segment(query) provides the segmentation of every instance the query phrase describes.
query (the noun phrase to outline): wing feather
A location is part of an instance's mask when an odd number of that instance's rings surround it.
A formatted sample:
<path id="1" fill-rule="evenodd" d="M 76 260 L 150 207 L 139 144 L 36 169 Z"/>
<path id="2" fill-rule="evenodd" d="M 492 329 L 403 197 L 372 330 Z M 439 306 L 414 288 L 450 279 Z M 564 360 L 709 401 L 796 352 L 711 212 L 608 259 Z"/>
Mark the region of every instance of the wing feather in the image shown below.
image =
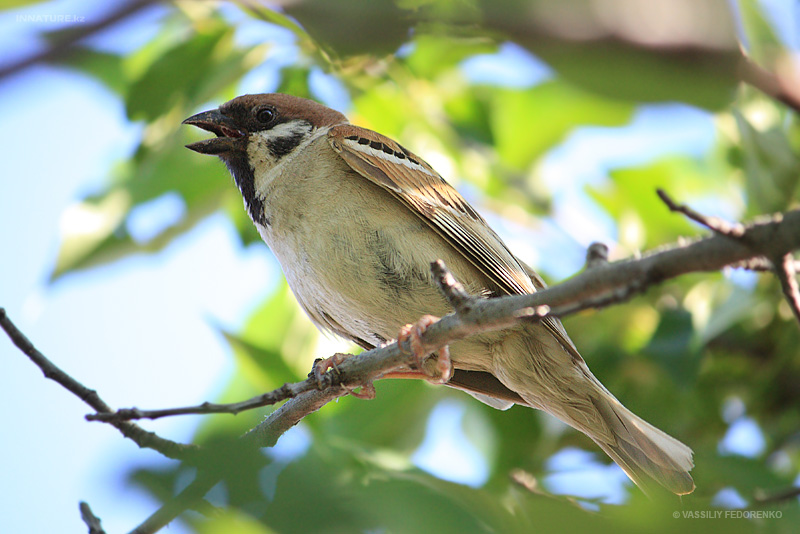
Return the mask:
<path id="1" fill-rule="evenodd" d="M 545 285 L 535 272 L 515 258 L 502 241 L 467 201 L 423 160 L 389 138 L 370 130 L 348 124 L 341 124 L 331 128 L 328 133 L 328 139 L 333 149 L 359 174 L 390 192 L 429 225 L 500 288 L 505 294 L 521 294 L 532 293 Z M 558 319 L 547 317 L 543 324 L 573 358 L 583 361 Z"/>

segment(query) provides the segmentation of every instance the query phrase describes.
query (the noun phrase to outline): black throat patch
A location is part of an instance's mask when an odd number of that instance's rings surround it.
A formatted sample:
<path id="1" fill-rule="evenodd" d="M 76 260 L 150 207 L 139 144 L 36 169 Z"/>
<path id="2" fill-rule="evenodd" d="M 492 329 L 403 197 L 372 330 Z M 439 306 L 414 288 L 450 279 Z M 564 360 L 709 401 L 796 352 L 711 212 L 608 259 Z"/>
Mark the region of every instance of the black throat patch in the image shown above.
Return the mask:
<path id="1" fill-rule="evenodd" d="M 256 196 L 254 172 L 249 163 L 246 154 L 238 154 L 222 157 L 243 197 L 245 205 L 249 215 L 254 222 L 265 226 L 269 226 L 270 222 L 264 211 L 264 201 Z"/>

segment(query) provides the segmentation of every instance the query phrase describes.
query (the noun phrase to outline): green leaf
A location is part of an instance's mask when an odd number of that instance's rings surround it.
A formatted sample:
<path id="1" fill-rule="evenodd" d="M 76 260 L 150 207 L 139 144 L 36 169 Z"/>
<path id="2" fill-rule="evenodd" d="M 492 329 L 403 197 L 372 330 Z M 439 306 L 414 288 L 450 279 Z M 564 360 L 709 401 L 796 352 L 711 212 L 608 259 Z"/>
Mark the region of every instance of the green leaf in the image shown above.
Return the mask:
<path id="1" fill-rule="evenodd" d="M 13 9 L 18 8 L 21 6 L 33 5 L 36 4 L 41 3 L 46 0 L 5 0 L 2 7 L 0 11 L 4 11 Z"/>
<path id="2" fill-rule="evenodd" d="M 630 118 L 634 109 L 630 104 L 608 100 L 591 94 L 559 81 L 549 81 L 528 90 L 498 90 L 491 101 L 491 115 L 492 131 L 498 153 L 505 163 L 516 169 L 523 169 L 549 149 L 562 141 L 571 130 L 582 125 L 612 126 L 625 124 Z"/>
<path id="3" fill-rule="evenodd" d="M 219 207 L 226 195 L 238 194 L 225 177 L 226 171 L 217 164 L 198 157 L 180 145 L 172 144 L 156 149 L 140 148 L 130 165 L 123 169 L 117 182 L 105 191 L 72 207 L 65 218 L 61 244 L 51 281 L 69 272 L 109 263 L 135 253 L 151 253 L 161 250 Z M 168 192 L 176 192 L 182 197 L 186 210 L 183 218 L 145 243 L 136 242 L 128 232 L 125 222 L 130 210 L 139 205 L 159 197 Z"/>
<path id="4" fill-rule="evenodd" d="M 620 241 L 630 248 L 637 249 L 668 243 L 683 235 L 694 235 L 699 229 L 685 218 L 670 212 L 657 195 L 655 190 L 662 187 L 675 199 L 696 198 L 706 192 L 712 185 L 721 181 L 722 175 L 706 169 L 697 161 L 684 157 L 667 157 L 641 167 L 615 170 L 611 172 L 611 182 L 600 188 L 591 186 L 586 189 L 591 197 L 613 217 L 619 225 Z"/>
<path id="5" fill-rule="evenodd" d="M 440 74 L 458 66 L 460 62 L 470 56 L 477 54 L 485 54 L 494 52 L 498 49 L 496 43 L 486 38 L 455 38 L 450 35 L 439 35 L 424 34 L 418 36 L 414 39 L 412 53 L 404 60 L 414 74 L 422 78 L 435 79 Z"/>
<path id="6" fill-rule="evenodd" d="M 242 534 L 273 534 L 276 532 L 267 527 L 262 523 L 241 511 L 234 509 L 228 509 L 223 511 L 219 511 L 202 521 L 197 522 L 196 527 L 199 534 L 227 534 L 231 533 Z"/>
<path id="7" fill-rule="evenodd" d="M 691 50 L 662 50 L 654 51 L 613 41 L 585 43 L 573 43 L 562 41 L 530 49 L 549 64 L 564 79 L 582 88 L 610 98 L 639 103 L 677 101 L 714 111 L 722 110 L 733 101 L 739 81 L 738 70 L 742 56 L 737 51 Z"/>
<path id="8" fill-rule="evenodd" d="M 119 55 L 95 50 L 85 47 L 74 47 L 69 55 L 56 56 L 55 62 L 81 71 L 98 80 L 118 95 L 125 94 L 129 81 L 122 64 L 122 59 Z"/>
<path id="9" fill-rule="evenodd" d="M 290 66 L 281 69 L 281 82 L 278 89 L 278 92 L 306 98 L 310 98 L 309 78 L 309 69 L 306 67 Z"/>
<path id="10" fill-rule="evenodd" d="M 297 20 L 314 40 L 329 48 L 341 56 L 368 54 L 378 57 L 389 54 L 396 50 L 408 37 L 412 22 L 407 11 L 400 9 L 392 0 L 376 0 L 367 2 L 360 0 L 340 0 L 334 3 L 327 0 L 305 0 L 301 2 L 295 2 L 284 5 L 285 12 Z"/>
<path id="11" fill-rule="evenodd" d="M 441 387 L 437 388 L 423 383 L 417 380 L 380 380 L 375 382 L 376 398 L 368 403 L 354 398 L 342 399 L 339 403 L 338 410 L 323 422 L 323 428 L 326 435 L 340 436 L 363 444 L 389 448 L 395 452 L 411 454 L 422 441 L 426 428 L 425 423 L 432 408 L 445 392 Z"/>
<path id="12" fill-rule="evenodd" d="M 738 7 L 740 14 L 740 18 L 746 38 L 747 50 L 750 57 L 760 61 L 766 61 L 770 63 L 774 60 L 776 55 L 783 47 L 776 33 L 765 16 L 764 11 L 765 7 L 763 3 L 757 0 L 741 0 L 733 5 Z"/>
<path id="13" fill-rule="evenodd" d="M 263 383 L 266 389 L 274 389 L 285 383 L 297 382 L 305 378 L 301 376 L 286 364 L 280 352 L 273 348 L 257 345 L 231 332 L 221 331 L 239 360 L 239 365 L 246 369 L 252 370 L 254 364 L 260 370 L 258 383 Z M 252 371 L 248 376 L 253 379 Z M 247 363 L 243 362 L 243 358 L 247 360 Z"/>
<path id="14" fill-rule="evenodd" d="M 741 137 L 742 153 L 743 159 L 742 164 L 745 175 L 745 181 L 751 215 L 785 210 L 790 206 L 794 199 L 800 177 L 800 158 L 793 149 L 784 131 L 776 127 L 772 127 L 764 131 L 760 131 L 753 127 L 741 113 L 733 111 Z"/>
<path id="15" fill-rule="evenodd" d="M 681 309 L 662 311 L 661 320 L 656 331 L 642 353 L 657 362 L 677 384 L 684 388 L 692 386 L 696 381 L 700 365 L 700 352 L 691 345 L 694 334 L 691 314 Z"/>
<path id="16" fill-rule="evenodd" d="M 448 118 L 461 139 L 470 139 L 488 145 L 494 144 L 491 126 L 490 109 L 486 98 L 477 95 L 476 90 L 457 93 L 446 100 L 444 104 Z"/>
<path id="17" fill-rule="evenodd" d="M 208 77 L 218 75 L 225 54 L 231 52 L 232 29 L 216 26 L 204 33 L 197 33 L 158 56 L 145 72 L 131 85 L 127 97 L 127 110 L 129 119 L 152 121 L 182 102 L 193 102 L 198 100 L 198 96 L 205 93 Z"/>

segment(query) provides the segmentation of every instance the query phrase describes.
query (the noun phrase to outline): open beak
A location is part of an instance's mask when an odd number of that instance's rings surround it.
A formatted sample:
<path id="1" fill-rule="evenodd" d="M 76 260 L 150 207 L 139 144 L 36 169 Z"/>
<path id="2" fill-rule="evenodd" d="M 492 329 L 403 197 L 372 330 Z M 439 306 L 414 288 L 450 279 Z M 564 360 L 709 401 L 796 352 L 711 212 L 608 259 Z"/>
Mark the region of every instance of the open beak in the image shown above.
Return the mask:
<path id="1" fill-rule="evenodd" d="M 249 134 L 240 128 L 229 118 L 224 115 L 218 110 L 211 110 L 196 114 L 184 120 L 183 124 L 193 125 L 215 134 L 216 138 L 207 139 L 186 145 L 189 149 L 202 154 L 213 155 L 221 155 L 227 152 L 243 149 L 241 141 Z"/>

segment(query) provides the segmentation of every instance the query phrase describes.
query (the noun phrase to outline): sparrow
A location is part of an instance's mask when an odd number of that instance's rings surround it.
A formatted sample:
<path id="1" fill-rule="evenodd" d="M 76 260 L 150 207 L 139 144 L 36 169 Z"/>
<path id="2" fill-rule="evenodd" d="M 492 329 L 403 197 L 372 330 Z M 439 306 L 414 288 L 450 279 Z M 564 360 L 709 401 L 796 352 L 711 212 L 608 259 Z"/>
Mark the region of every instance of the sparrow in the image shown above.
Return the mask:
<path id="1" fill-rule="evenodd" d="M 440 258 L 470 294 L 488 298 L 534 292 L 546 286 L 535 271 L 517 259 L 476 210 L 425 161 L 395 141 L 376 132 L 350 124 L 343 114 L 313 101 L 285 94 L 241 95 L 215 109 L 194 115 L 182 122 L 210 132 L 216 136 L 187 145 L 190 150 L 222 159 L 243 196 L 244 206 L 260 234 L 275 255 L 300 306 L 320 329 L 344 337 L 367 349 L 382 346 L 399 335 L 417 337 L 433 316 L 442 316 L 453 311 L 436 286 L 429 265 Z M 595 378 L 558 319 L 548 316 L 544 321 L 527 323 L 499 332 L 479 335 L 453 343 L 449 348 L 453 372 L 447 385 L 464 390 L 494 408 L 505 409 L 516 403 L 545 411 L 591 438 L 646 493 L 660 486 L 680 496 L 694 491 L 692 449 L 631 413 Z"/>

